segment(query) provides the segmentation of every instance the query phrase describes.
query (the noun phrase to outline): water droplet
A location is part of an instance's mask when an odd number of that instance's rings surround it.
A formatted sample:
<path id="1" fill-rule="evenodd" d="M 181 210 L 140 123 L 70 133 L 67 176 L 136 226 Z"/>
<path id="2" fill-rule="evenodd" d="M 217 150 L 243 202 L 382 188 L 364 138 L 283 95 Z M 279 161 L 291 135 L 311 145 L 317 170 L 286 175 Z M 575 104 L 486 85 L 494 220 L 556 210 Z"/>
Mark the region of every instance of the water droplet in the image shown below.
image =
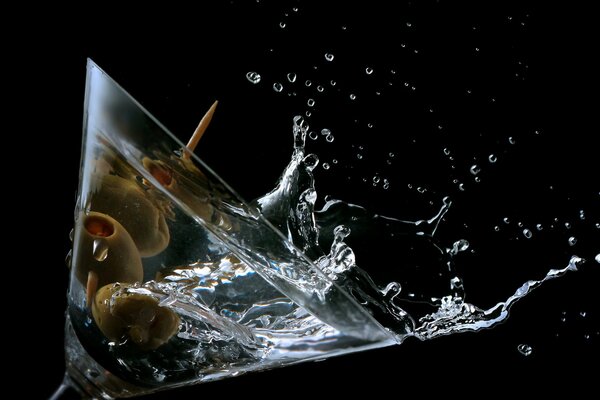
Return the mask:
<path id="1" fill-rule="evenodd" d="M 298 7 L 293 7 L 292 10 L 294 12 L 298 12 Z"/>
<path id="2" fill-rule="evenodd" d="M 406 25 L 407 27 L 411 27 L 413 25 L 409 22 L 407 22 Z"/>
<path id="3" fill-rule="evenodd" d="M 277 82 L 273 84 L 273 88 L 275 92 L 282 92 L 283 88 L 283 85 L 280 83 Z"/>
<path id="4" fill-rule="evenodd" d="M 537 230 L 539 231 L 543 230 L 543 228 L 542 224 L 537 224 L 536 227 Z"/>
<path id="5" fill-rule="evenodd" d="M 422 194 L 426 192 L 426 188 L 421 187 L 417 187 L 417 191 Z"/>
<path id="6" fill-rule="evenodd" d="M 600 253 L 598 253 L 595 257 L 595 261 L 600 264 Z"/>
<path id="7" fill-rule="evenodd" d="M 313 140 L 316 140 L 318 138 L 318 134 L 314 131 L 310 131 L 312 132 L 309 132 L 309 138 Z"/>
<path id="8" fill-rule="evenodd" d="M 363 155 L 360 153 L 359 152 L 356 156 L 359 160 L 362 159 L 363 159 Z"/>
<path id="9" fill-rule="evenodd" d="M 480 177 L 475 177 L 474 180 L 476 183 L 480 183 L 481 181 Z"/>
<path id="10" fill-rule="evenodd" d="M 309 80 L 307 80 L 306 79 L 305 84 L 306 87 L 310 87 L 312 84 L 313 83 Z"/>
<path id="11" fill-rule="evenodd" d="M 446 156 L 450 155 L 450 150 L 448 148 L 444 148 L 443 151 L 443 152 Z"/>
<path id="12" fill-rule="evenodd" d="M 371 75 L 373 73 L 373 69 L 369 67 L 368 66 L 365 70 L 365 71 L 367 75 Z"/>
<path id="13" fill-rule="evenodd" d="M 321 135 L 326 136 L 332 133 L 331 132 L 329 129 L 325 128 L 321 130 Z"/>
<path id="14" fill-rule="evenodd" d="M 509 218 L 508 217 L 504 217 L 506 218 L 503 218 L 503 222 L 506 224 L 509 224 L 510 222 Z"/>
<path id="15" fill-rule="evenodd" d="M 355 100 L 356 99 L 356 95 L 354 94 L 350 94 L 349 96 L 351 100 Z"/>
<path id="16" fill-rule="evenodd" d="M 518 227 L 523 227 L 523 223 L 519 221 L 517 224 Z"/>
<path id="17" fill-rule="evenodd" d="M 565 222 L 565 224 L 564 224 L 566 229 L 571 229 L 572 226 L 571 225 L 569 222 Z"/>
<path id="18" fill-rule="evenodd" d="M 333 61 L 334 57 L 334 55 L 330 53 L 326 53 L 325 55 L 325 59 L 330 62 Z"/>
<path id="19" fill-rule="evenodd" d="M 101 238 L 98 238 L 93 241 L 92 256 L 98 261 L 102 262 L 103 261 L 107 258 L 109 249 L 108 244 L 108 243 L 105 239 Z"/>
<path id="20" fill-rule="evenodd" d="M 455 255 L 468 249 L 470 245 L 468 241 L 464 239 L 461 239 L 453 243 L 453 246 L 450 252 L 451 255 Z"/>
<path id="21" fill-rule="evenodd" d="M 282 21 L 282 22 L 279 23 L 280 28 L 282 28 L 282 29 L 286 27 L 286 23 Z"/>
<path id="22" fill-rule="evenodd" d="M 516 141 L 512 136 L 508 138 L 509 143 L 512 145 L 513 145 L 517 142 Z"/>
<path id="23" fill-rule="evenodd" d="M 309 111 L 306 111 L 305 114 L 308 118 L 309 117 L 313 114 Z"/>
<path id="24" fill-rule="evenodd" d="M 332 134 L 328 134 L 325 138 L 326 141 L 330 143 L 334 141 L 335 138 L 334 137 Z"/>
<path id="25" fill-rule="evenodd" d="M 314 99 L 310 98 L 309 100 L 308 98 L 307 104 L 309 107 L 313 107 L 315 104 L 315 103 Z"/>
<path id="26" fill-rule="evenodd" d="M 597 229 L 600 229 L 600 223 L 596 223 L 595 225 Z"/>
<path id="27" fill-rule="evenodd" d="M 317 91 L 321 93 L 324 91 L 324 87 L 320 85 L 317 86 Z"/>
<path id="28" fill-rule="evenodd" d="M 332 80 L 331 79 L 330 84 L 331 86 L 335 86 L 336 85 L 336 81 Z"/>
<path id="29" fill-rule="evenodd" d="M 570 246 L 574 246 L 577 242 L 577 240 L 574 236 L 570 236 L 572 237 L 569 237 L 568 242 Z"/>
<path id="30" fill-rule="evenodd" d="M 368 123 L 367 126 L 369 128 L 373 128 L 373 124 L 372 123 Z"/>
<path id="31" fill-rule="evenodd" d="M 70 241 L 73 242 L 74 238 L 74 229 L 73 227 L 70 231 L 68 236 Z"/>
<path id="32" fill-rule="evenodd" d="M 579 212 L 579 216 L 581 220 L 585 220 L 585 215 L 584 210 L 580 210 Z"/>
<path id="33" fill-rule="evenodd" d="M 523 235 L 528 239 L 532 238 L 533 234 L 532 233 L 529 229 L 524 229 L 523 231 Z"/>
<path id="34" fill-rule="evenodd" d="M 338 160 L 336 159 L 332 159 L 332 163 L 335 164 L 339 163 L 338 162 Z"/>
<path id="35" fill-rule="evenodd" d="M 497 233 L 500 229 L 500 227 L 499 226 L 495 226 L 494 229 Z"/>
<path id="36" fill-rule="evenodd" d="M 477 165 L 475 164 L 471 166 L 470 170 L 471 174 L 476 175 L 481 171 L 481 168 Z"/>
<path id="37" fill-rule="evenodd" d="M 259 74 L 256 72 L 251 71 L 246 74 L 246 76 L 247 80 L 252 83 L 254 84 L 258 84 L 260 82 L 261 78 L 260 74 Z"/>
<path id="38" fill-rule="evenodd" d="M 526 344 L 519 344 L 517 347 L 517 349 L 522 355 L 527 356 L 531 355 L 533 350 L 532 347 Z"/>
<path id="39" fill-rule="evenodd" d="M 586 311 L 582 311 L 578 314 L 583 318 L 585 318 L 587 316 L 587 312 Z"/>
<path id="40" fill-rule="evenodd" d="M 498 160 L 497 159 L 496 155 L 492 154 L 490 154 L 488 158 L 488 159 L 490 163 L 494 163 Z"/>
<path id="41" fill-rule="evenodd" d="M 373 178 L 373 182 L 377 184 L 378 183 L 379 183 L 381 178 L 377 175 L 376 174 Z"/>
<path id="42" fill-rule="evenodd" d="M 294 73 L 288 73 L 287 76 L 287 78 L 290 83 L 294 83 L 296 81 L 297 75 Z"/>
<path id="43" fill-rule="evenodd" d="M 330 169 L 330 165 L 327 163 L 323 163 L 322 167 L 324 168 L 322 169 L 328 170 Z"/>
<path id="44" fill-rule="evenodd" d="M 465 191 L 465 187 L 463 183 L 460 183 L 458 186 L 459 190 L 464 191 Z"/>
<path id="45" fill-rule="evenodd" d="M 387 155 L 391 158 L 394 158 L 395 156 L 396 155 L 392 152 L 391 152 Z"/>

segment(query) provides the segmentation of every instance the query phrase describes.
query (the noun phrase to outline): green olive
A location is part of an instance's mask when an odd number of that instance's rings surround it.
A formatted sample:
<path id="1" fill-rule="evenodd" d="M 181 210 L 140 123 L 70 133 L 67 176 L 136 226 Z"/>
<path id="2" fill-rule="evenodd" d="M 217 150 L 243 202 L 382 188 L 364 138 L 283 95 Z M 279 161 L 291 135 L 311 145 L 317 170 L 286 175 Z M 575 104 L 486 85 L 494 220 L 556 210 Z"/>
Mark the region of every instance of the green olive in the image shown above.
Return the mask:
<path id="1" fill-rule="evenodd" d="M 136 183 L 114 175 L 105 175 L 100 182 L 99 189 L 92 194 L 91 203 L 93 210 L 107 214 L 119 221 L 127 230 L 133 239 L 142 257 L 150 257 L 162 252 L 168 245 L 170 238 L 169 230 L 163 214 L 152 202 L 145 193 Z"/>
<path id="2" fill-rule="evenodd" d="M 97 285 L 102 286 L 115 282 L 126 282 L 130 283 L 141 282 L 143 278 L 143 269 L 140 255 L 134 242 L 129 234 L 121 224 L 110 216 L 95 211 L 81 216 L 77 222 L 80 226 L 77 230 L 78 237 L 76 241 L 75 258 L 73 264 L 75 268 L 75 275 L 80 282 L 85 285 L 88 280 L 88 274 L 93 271 L 98 277 Z"/>
<path id="3" fill-rule="evenodd" d="M 92 313 L 97 326 L 109 340 L 118 340 L 125 335 L 136 345 L 143 350 L 153 350 L 168 342 L 179 330 L 180 320 L 177 314 L 168 308 L 159 306 L 158 300 L 152 296 L 140 293 L 127 292 L 127 285 L 112 284 L 102 287 L 97 293 L 92 308 Z"/>
<path id="4" fill-rule="evenodd" d="M 164 162 L 152 160 L 148 158 L 143 158 L 143 164 L 146 169 L 162 186 L 176 197 L 183 203 L 190 208 L 193 213 L 207 223 L 219 226 L 226 230 L 232 230 L 232 223 L 228 216 L 218 210 L 211 204 L 209 195 L 201 195 L 194 193 L 184 184 L 179 184 L 174 173 Z M 206 180 L 206 177 L 196 168 L 197 173 L 195 173 L 197 179 Z M 189 161 L 183 165 L 192 168 L 188 165 L 194 165 Z"/>

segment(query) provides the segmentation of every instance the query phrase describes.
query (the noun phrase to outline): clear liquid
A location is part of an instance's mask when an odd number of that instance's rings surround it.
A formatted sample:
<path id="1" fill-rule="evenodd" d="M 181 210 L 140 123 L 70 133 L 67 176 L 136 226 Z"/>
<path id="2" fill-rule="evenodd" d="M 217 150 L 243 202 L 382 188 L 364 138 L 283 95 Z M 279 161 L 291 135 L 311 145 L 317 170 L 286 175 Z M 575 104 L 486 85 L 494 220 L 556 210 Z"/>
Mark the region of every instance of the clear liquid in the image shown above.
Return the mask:
<path id="1" fill-rule="evenodd" d="M 451 199 L 444 198 L 438 212 L 421 220 L 411 221 L 372 214 L 364 207 L 329 198 L 322 209 L 315 210 L 317 195 L 313 173 L 318 164 L 317 155 L 305 153 L 306 128 L 301 117 L 295 117 L 293 126 L 294 146 L 292 157 L 274 190 L 254 201 L 250 210 L 214 192 L 205 204 L 219 204 L 210 215 L 188 208 L 169 197 L 169 191 L 153 183 L 148 169 L 124 155 L 99 133 L 90 151 L 96 156 L 87 158 L 88 170 L 95 170 L 84 213 L 97 210 L 93 192 L 101 189 L 103 177 L 108 174 L 130 182 L 142 191 L 149 200 L 165 214 L 170 234 L 169 245 L 157 255 L 143 258 L 144 282 L 121 288 L 112 298 L 138 293 L 155 298 L 160 306 L 174 311 L 180 318 L 179 332 L 165 344 L 151 351 L 140 351 L 127 335 L 113 341 L 99 332 L 85 302 L 85 288 L 74 279 L 71 289 L 71 319 L 82 343 L 100 364 L 124 380 L 138 386 L 131 394 L 141 393 L 176 384 L 206 381 L 243 372 L 399 343 L 411 336 L 423 340 L 454 333 L 488 328 L 506 319 L 511 305 L 545 281 L 576 269 L 581 260 L 574 256 L 564 269 L 552 270 L 538 281 L 528 281 L 506 300 L 486 310 L 465 302 L 465 288 L 454 266 L 454 258 L 469 248 L 467 240 L 458 239 L 449 248 L 438 243 L 435 234 L 443 218 L 452 208 Z M 334 283 L 343 289 L 390 333 L 389 337 L 357 335 L 340 328 L 324 313 L 324 319 L 293 302 L 266 279 L 264 266 L 234 249 L 239 243 L 234 236 L 242 230 L 231 215 L 253 222 L 259 211 Z M 369 274 L 346 241 L 356 235 L 368 246 L 384 247 L 389 240 L 405 242 L 418 249 L 414 260 L 427 263 L 426 271 L 405 269 L 402 281 L 382 282 Z M 336 288 L 322 279 L 297 279 L 295 266 L 283 263 L 276 268 L 283 268 L 295 290 L 308 296 L 326 297 Z M 95 240 L 89 250 L 96 261 L 104 263 L 111 251 L 104 241 Z M 174 171 L 181 169 L 180 152 L 159 160 Z M 254 253 L 269 252 L 272 243 L 258 240 L 247 249 Z M 217 225 L 225 236 L 217 237 L 206 229 L 207 224 Z M 254 228 L 258 237 L 265 228 L 256 222 Z M 224 205 L 230 208 L 230 215 L 217 212 Z M 81 228 L 75 231 L 75 242 L 81 232 Z M 335 309 L 335 300 L 326 300 Z"/>

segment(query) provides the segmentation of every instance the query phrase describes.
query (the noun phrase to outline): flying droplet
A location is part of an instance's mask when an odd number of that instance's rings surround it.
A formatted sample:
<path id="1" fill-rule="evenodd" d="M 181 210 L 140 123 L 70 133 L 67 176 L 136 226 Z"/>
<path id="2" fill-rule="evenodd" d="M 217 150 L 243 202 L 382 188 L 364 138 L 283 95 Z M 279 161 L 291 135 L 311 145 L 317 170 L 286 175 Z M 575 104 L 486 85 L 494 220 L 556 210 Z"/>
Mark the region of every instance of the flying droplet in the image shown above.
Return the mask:
<path id="1" fill-rule="evenodd" d="M 503 218 L 503 222 L 506 224 L 509 224 L 510 222 L 509 218 L 508 217 L 504 217 L 506 218 Z"/>
<path id="2" fill-rule="evenodd" d="M 464 239 L 461 239 L 453 243 L 453 246 L 450 252 L 451 255 L 455 255 L 468 249 L 470 245 L 468 241 Z"/>
<path id="3" fill-rule="evenodd" d="M 533 234 L 532 233 L 529 229 L 524 229 L 523 231 L 523 235 L 528 239 L 532 238 Z"/>
<path id="4" fill-rule="evenodd" d="M 322 169 L 328 170 L 330 169 L 330 165 L 327 163 L 323 163 L 322 167 L 324 168 Z"/>
<path id="5" fill-rule="evenodd" d="M 282 22 L 279 23 L 280 28 L 284 29 L 286 27 L 286 23 L 282 21 Z"/>
<path id="6" fill-rule="evenodd" d="M 481 171 L 481 168 L 477 165 L 475 164 L 471 166 L 470 170 L 471 174 L 476 175 Z"/>
<path id="7" fill-rule="evenodd" d="M 308 87 L 310 87 L 312 85 L 312 81 L 308 80 L 305 81 L 305 86 Z"/>
<path id="8" fill-rule="evenodd" d="M 566 229 L 571 229 L 571 224 L 569 222 L 565 222 L 565 224 L 564 224 Z"/>
<path id="9" fill-rule="evenodd" d="M 355 100 L 356 99 L 356 95 L 354 94 L 350 94 L 349 96 L 351 100 Z"/>
<path id="10" fill-rule="evenodd" d="M 450 155 L 450 150 L 448 148 L 444 148 L 443 151 L 443 152 L 446 156 Z"/>
<path id="11" fill-rule="evenodd" d="M 356 156 L 359 160 L 362 159 L 363 159 L 363 155 L 360 153 L 359 152 Z"/>
<path id="12" fill-rule="evenodd" d="M 568 242 L 570 246 L 574 246 L 577 242 L 577 240 L 574 236 L 570 236 L 572 237 L 569 237 Z"/>
<path id="13" fill-rule="evenodd" d="M 333 61 L 334 57 L 334 55 L 330 53 L 326 53 L 325 55 L 325 59 L 330 62 Z"/>
<path id="14" fill-rule="evenodd" d="M 377 184 L 378 183 L 379 183 L 381 178 L 377 175 L 376 174 L 373 178 L 373 182 Z"/>
<path id="15" fill-rule="evenodd" d="M 332 80 L 331 79 L 330 84 L 331 86 L 335 86 L 336 85 L 336 81 Z"/>
<path id="16" fill-rule="evenodd" d="M 517 347 L 517 349 L 521 354 L 525 356 L 529 356 L 531 355 L 533 351 L 532 347 L 526 344 L 519 344 Z"/>
<path id="17" fill-rule="evenodd" d="M 516 141 L 512 136 L 508 138 L 509 143 L 512 145 L 513 145 L 517 142 Z"/>
<path id="18" fill-rule="evenodd" d="M 92 254 L 95 259 L 100 262 L 104 261 L 107 258 L 109 249 L 108 244 L 106 240 L 102 238 L 98 238 L 93 241 L 92 250 Z"/>
<path id="19" fill-rule="evenodd" d="M 258 84 L 260 82 L 261 78 L 260 74 L 259 74 L 256 72 L 251 71 L 246 74 L 246 76 L 247 80 L 252 83 L 254 84 Z"/>
<path id="20" fill-rule="evenodd" d="M 313 140 L 316 140 L 318 138 L 318 134 L 314 131 L 310 131 L 312 132 L 309 132 L 309 138 Z"/>
<path id="21" fill-rule="evenodd" d="M 287 76 L 287 78 L 290 83 L 294 83 L 296 81 L 297 75 L 294 73 L 288 73 Z"/>
<path id="22" fill-rule="evenodd" d="M 543 230 L 543 228 L 542 224 L 537 224 L 536 227 L 537 230 L 539 231 Z"/>
<path id="23" fill-rule="evenodd" d="M 369 67 L 368 66 L 365 70 L 365 71 L 367 75 L 371 75 L 373 73 L 373 69 Z"/>
<path id="24" fill-rule="evenodd" d="M 598 253 L 595 257 L 595 261 L 600 264 L 600 253 Z"/>
<path id="25" fill-rule="evenodd" d="M 317 87 L 317 91 L 321 93 L 324 91 L 324 87 L 320 85 L 318 86 Z"/>
<path id="26" fill-rule="evenodd" d="M 283 85 L 280 83 L 277 82 L 273 84 L 273 88 L 275 92 L 282 92 L 283 88 Z"/>
<path id="27" fill-rule="evenodd" d="M 334 137 L 332 134 L 328 134 L 325 138 L 326 141 L 330 143 L 334 141 L 335 138 Z"/>
<path id="28" fill-rule="evenodd" d="M 488 159 L 490 163 L 494 163 L 498 160 L 497 159 L 496 155 L 492 154 L 490 154 L 488 158 Z"/>
<path id="29" fill-rule="evenodd" d="M 584 210 L 580 210 L 579 215 L 579 216 L 581 220 L 585 220 L 585 215 Z"/>

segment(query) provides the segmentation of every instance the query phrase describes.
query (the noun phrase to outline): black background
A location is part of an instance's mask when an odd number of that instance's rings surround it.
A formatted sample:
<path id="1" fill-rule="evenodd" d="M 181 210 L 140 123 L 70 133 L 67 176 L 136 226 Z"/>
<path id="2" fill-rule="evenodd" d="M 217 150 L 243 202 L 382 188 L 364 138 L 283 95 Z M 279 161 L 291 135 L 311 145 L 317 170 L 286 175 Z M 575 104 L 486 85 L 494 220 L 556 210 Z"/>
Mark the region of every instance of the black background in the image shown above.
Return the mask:
<path id="1" fill-rule="evenodd" d="M 274 80 L 284 81 L 285 71 L 310 69 L 328 50 L 335 54 L 335 62 L 346 64 L 333 72 L 340 83 L 353 80 L 352 69 L 368 60 L 382 67 L 401 65 L 399 73 L 420 83 L 418 93 L 444 111 L 434 117 L 455 127 L 453 144 L 467 154 L 483 142 L 466 139 L 477 130 L 463 121 L 494 119 L 493 129 L 514 129 L 525 144 L 500 172 L 489 172 L 494 188 L 481 189 L 474 201 L 485 199 L 489 214 L 548 207 L 555 211 L 540 215 L 564 218 L 584 207 L 590 220 L 599 222 L 597 148 L 591 144 L 598 131 L 590 126 L 593 104 L 584 96 L 592 90 L 586 55 L 588 32 L 582 31 L 584 10 L 565 10 L 535 3 L 476 2 L 454 5 L 447 2 L 402 2 L 396 12 L 378 3 L 365 2 L 350 6 L 331 2 L 326 9 L 315 2 L 241 2 L 201 5 L 198 10 L 180 8 L 126 11 L 107 6 L 91 9 L 35 10 L 48 18 L 27 20 L 22 29 L 36 32 L 35 40 L 20 49 L 8 64 L 26 75 L 15 82 L 21 90 L 12 100 L 24 113 L 21 126 L 13 132 L 17 150 L 42 167 L 38 173 L 17 172 L 22 177 L 11 190 L 22 195 L 16 201 L 30 211 L 19 214 L 15 238 L 41 236 L 34 260 L 24 263 L 37 271 L 28 291 L 28 315 L 46 322 L 40 327 L 32 320 L 22 322 L 28 350 L 18 371 L 34 371 L 36 377 L 30 391 L 38 398 L 47 397 L 60 382 L 63 371 L 62 331 L 67 277 L 62 261 L 69 247 L 68 239 L 77 184 L 86 57 L 91 57 L 174 132 L 182 137 L 191 132 L 206 108 L 217 98 L 222 102 L 200 155 L 247 199 L 269 190 L 289 157 L 291 116 L 306 110 L 305 99 L 276 97 L 270 86 Z M 598 232 L 584 226 L 579 229 L 578 253 L 589 259 L 587 268 L 545 286 L 516 306 L 507 323 L 482 333 L 456 335 L 426 342 L 411 340 L 399 346 L 266 372 L 151 396 L 157 398 L 192 396 L 284 396 L 285 391 L 351 396 L 360 388 L 372 392 L 370 396 L 399 395 L 414 390 L 422 394 L 519 393 L 521 383 L 529 390 L 551 386 L 582 390 L 593 385 L 589 373 L 597 371 L 600 310 L 595 287 L 600 276 L 593 258 L 599 249 Z M 414 109 L 408 95 L 395 97 L 393 101 L 371 99 L 359 80 L 355 85 L 359 99 L 367 99 L 358 106 L 348 105 L 346 94 L 324 100 L 312 123 L 340 120 L 337 131 L 355 132 L 351 119 L 335 118 L 353 112 L 361 121 L 373 117 L 383 126 L 389 126 L 402 107 L 411 117 L 403 122 L 405 129 L 433 132 L 438 122 Z M 570 250 L 544 251 L 556 245 L 551 239 L 535 244 L 542 269 L 513 278 L 517 284 L 550 266 L 562 267 Z M 475 100 L 457 100 L 457 92 L 469 87 L 507 99 L 493 116 Z M 430 50 L 420 62 L 408 63 L 397 45 L 405 38 L 416 47 Z M 511 69 L 515 54 L 528 63 L 525 80 L 508 78 L 503 72 Z M 479 44 L 500 53 L 484 55 L 479 68 L 466 52 Z M 265 81 L 255 87 L 246 80 L 244 72 L 258 70 Z M 457 217 L 469 220 L 469 207 L 479 207 L 466 197 Z M 496 30 L 510 15 L 526 26 Z M 413 173 L 423 181 L 438 183 L 426 167 Z M 354 194 L 356 202 L 369 203 L 373 193 L 365 189 Z M 533 354 L 526 358 L 515 349 L 522 342 L 534 346 Z M 501 194 L 522 190 L 526 195 L 520 203 Z M 552 197 L 536 188 L 555 184 L 560 192 Z M 545 136 L 542 148 L 532 135 L 539 128 Z M 236 131 L 237 146 L 231 146 L 226 132 Z M 417 33 L 401 31 L 409 20 Z M 487 237 L 478 237 L 480 247 L 485 251 Z M 510 261 L 507 255 L 498 254 L 498 263 Z M 474 35 L 468 31 L 474 24 L 482 29 Z M 278 135 L 266 135 L 273 128 L 283 131 Z M 250 146 L 269 137 L 264 146 Z M 499 173 L 513 178 L 508 182 L 498 177 Z M 282 35 L 279 21 L 288 23 Z"/>

